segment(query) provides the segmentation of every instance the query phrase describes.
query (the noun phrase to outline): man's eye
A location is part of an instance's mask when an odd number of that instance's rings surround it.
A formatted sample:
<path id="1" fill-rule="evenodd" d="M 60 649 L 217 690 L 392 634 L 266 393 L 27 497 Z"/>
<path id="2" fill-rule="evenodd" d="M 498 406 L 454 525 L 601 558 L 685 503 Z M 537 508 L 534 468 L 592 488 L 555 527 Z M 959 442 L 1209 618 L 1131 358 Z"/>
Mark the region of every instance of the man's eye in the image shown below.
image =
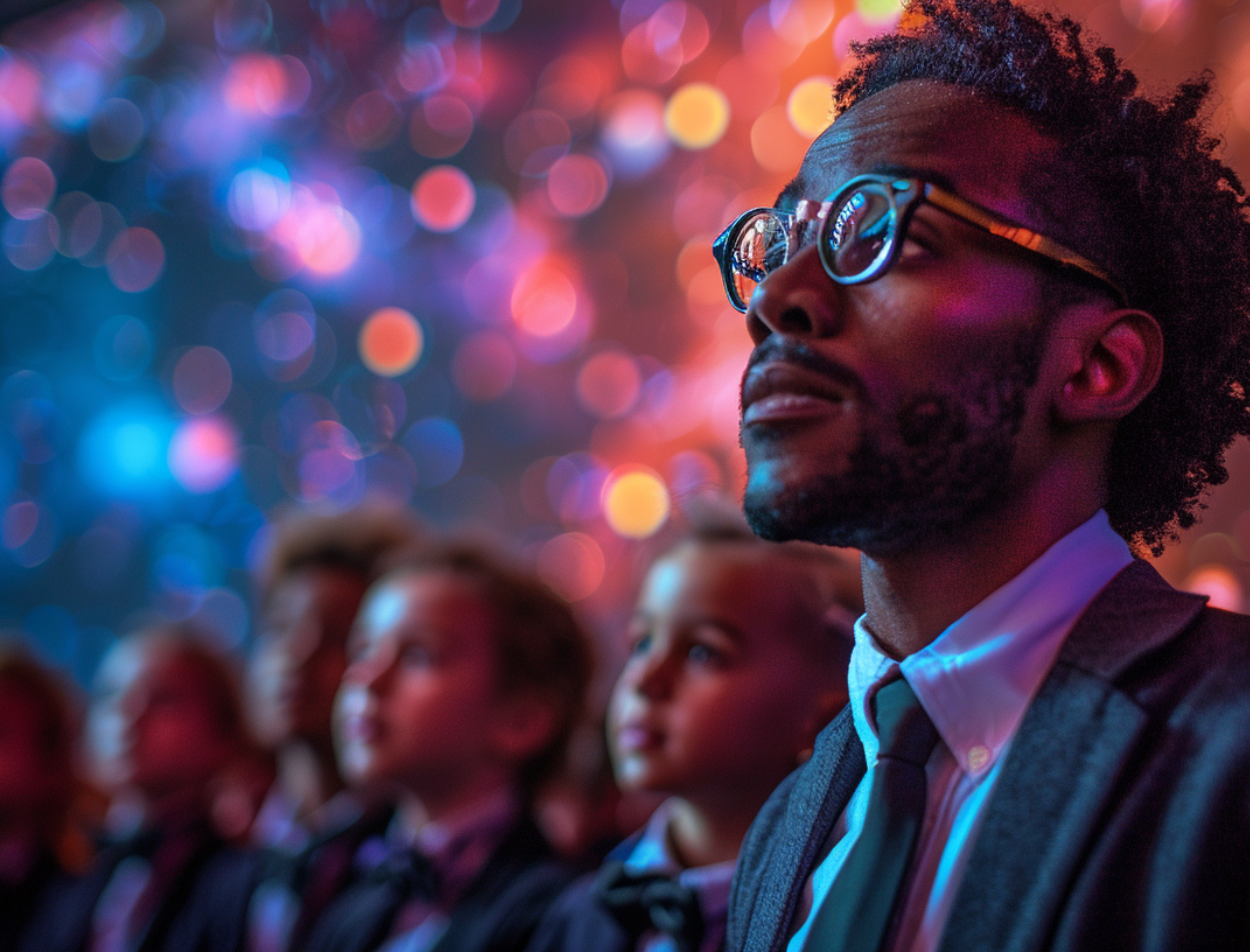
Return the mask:
<path id="1" fill-rule="evenodd" d="M 908 234 L 900 247 L 898 260 L 903 261 L 918 260 L 935 255 L 927 239 L 914 237 Z"/>

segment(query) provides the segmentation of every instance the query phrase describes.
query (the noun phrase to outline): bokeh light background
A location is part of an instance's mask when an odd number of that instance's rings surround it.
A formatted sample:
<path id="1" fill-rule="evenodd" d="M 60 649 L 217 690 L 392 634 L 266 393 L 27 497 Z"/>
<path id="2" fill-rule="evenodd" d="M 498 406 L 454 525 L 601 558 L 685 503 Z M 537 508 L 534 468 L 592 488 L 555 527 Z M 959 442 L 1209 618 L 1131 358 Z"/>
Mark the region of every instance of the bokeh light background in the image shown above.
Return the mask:
<path id="1" fill-rule="evenodd" d="M 741 317 L 724 302 L 710 240 L 741 209 L 770 202 L 829 118 L 829 84 L 847 65 L 847 45 L 897 22 L 898 0 L 187 0 L 107 0 L 52 4 L 28 0 L 0 16 L 0 628 L 23 630 L 82 677 L 116 634 L 154 617 L 194 618 L 234 645 L 250 631 L 249 574 L 275 508 L 290 502 L 342 507 L 376 496 L 406 502 L 436 526 L 483 525 L 508 536 L 525 559 L 601 628 L 611 628 L 632 591 L 645 542 L 695 496 L 739 492 L 743 465 L 736 444 L 737 383 L 749 348 Z M 1213 0 L 1065 2 L 1154 85 L 1214 69 L 1221 94 L 1214 116 L 1233 166 L 1250 171 L 1250 3 Z M 1249 453 L 1234 448 L 1234 480 L 1213 497 L 1206 519 L 1161 561 L 1167 577 L 1241 608 L 1250 571 Z"/>

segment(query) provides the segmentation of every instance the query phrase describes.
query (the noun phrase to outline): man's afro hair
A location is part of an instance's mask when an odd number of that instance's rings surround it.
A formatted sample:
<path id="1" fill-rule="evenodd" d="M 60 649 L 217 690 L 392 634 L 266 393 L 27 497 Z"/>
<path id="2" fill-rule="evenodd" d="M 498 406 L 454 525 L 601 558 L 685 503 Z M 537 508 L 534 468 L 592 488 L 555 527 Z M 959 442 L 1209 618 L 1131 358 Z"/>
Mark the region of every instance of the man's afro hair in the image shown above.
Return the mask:
<path id="1" fill-rule="evenodd" d="M 1031 13 L 1005 0 L 911 0 L 898 31 L 856 46 L 857 64 L 835 87 L 835 110 L 840 112 L 873 93 L 907 80 L 934 80 L 969 88 L 1024 114 L 1060 147 L 1050 169 L 1025 185 L 1026 194 L 1056 238 L 1104 266 L 1127 293 L 1129 305 L 1154 315 L 1163 330 L 1165 353 L 1159 385 L 1118 427 L 1107 470 L 1108 513 L 1113 526 L 1129 541 L 1158 555 L 1179 530 L 1193 526 L 1204 488 L 1227 481 L 1224 452 L 1235 437 L 1250 432 L 1250 238 L 1245 193 L 1235 174 L 1215 156 L 1220 142 L 1203 128 L 1212 77 L 1206 73 L 1159 100 L 1145 95 L 1111 49 L 1088 43 L 1079 24 L 1067 17 Z"/>

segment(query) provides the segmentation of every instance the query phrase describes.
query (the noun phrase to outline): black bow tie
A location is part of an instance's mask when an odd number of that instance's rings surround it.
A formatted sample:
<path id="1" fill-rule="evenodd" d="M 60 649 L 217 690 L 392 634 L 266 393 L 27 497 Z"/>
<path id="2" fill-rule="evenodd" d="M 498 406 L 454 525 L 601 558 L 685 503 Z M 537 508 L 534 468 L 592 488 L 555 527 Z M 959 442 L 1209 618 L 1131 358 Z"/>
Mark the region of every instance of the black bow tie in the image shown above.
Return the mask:
<path id="1" fill-rule="evenodd" d="M 367 877 L 371 882 L 384 883 L 397 891 L 404 900 L 415 899 L 435 901 L 441 892 L 441 878 L 433 863 L 425 856 L 412 848 L 397 850 L 383 860 Z"/>
<path id="2" fill-rule="evenodd" d="M 671 936 L 680 952 L 697 952 L 703 935 L 703 920 L 696 893 L 670 877 L 658 874 L 637 874 L 629 872 L 623 863 L 612 861 L 605 863 L 596 879 L 594 890 L 599 900 L 635 940 L 650 929 Z"/>

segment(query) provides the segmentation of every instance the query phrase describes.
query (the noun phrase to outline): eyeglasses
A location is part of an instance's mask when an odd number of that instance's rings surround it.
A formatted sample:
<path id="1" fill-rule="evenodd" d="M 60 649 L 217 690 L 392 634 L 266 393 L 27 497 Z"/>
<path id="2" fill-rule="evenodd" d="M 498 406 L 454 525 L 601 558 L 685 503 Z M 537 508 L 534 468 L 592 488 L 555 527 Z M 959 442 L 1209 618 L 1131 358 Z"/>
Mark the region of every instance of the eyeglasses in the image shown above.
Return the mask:
<path id="1" fill-rule="evenodd" d="M 1059 243 L 966 200 L 933 183 L 921 179 L 869 173 L 852 179 L 820 206 L 816 216 L 801 216 L 771 208 L 755 208 L 741 215 L 714 241 L 713 252 L 721 268 L 726 293 L 734 308 L 746 313 L 753 289 L 815 239 L 824 270 L 834 282 L 845 285 L 867 283 L 883 276 L 896 262 L 914 212 L 923 201 L 972 226 L 1098 281 L 1111 291 L 1122 306 L 1127 296 L 1102 268 Z"/>

